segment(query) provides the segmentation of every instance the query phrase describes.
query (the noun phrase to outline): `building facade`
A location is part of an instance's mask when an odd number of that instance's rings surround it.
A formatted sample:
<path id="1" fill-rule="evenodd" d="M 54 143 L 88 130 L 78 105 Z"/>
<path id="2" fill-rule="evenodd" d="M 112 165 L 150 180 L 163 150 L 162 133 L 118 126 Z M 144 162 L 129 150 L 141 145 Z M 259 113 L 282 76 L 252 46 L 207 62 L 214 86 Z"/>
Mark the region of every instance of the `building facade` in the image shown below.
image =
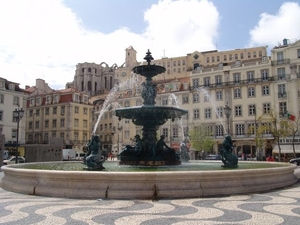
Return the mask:
<path id="1" fill-rule="evenodd" d="M 26 144 L 45 144 L 49 142 L 50 137 L 57 138 L 62 138 L 64 142 L 65 148 L 72 148 L 81 152 L 89 139 L 92 131 L 91 123 L 92 107 L 88 100 L 89 97 L 87 93 L 81 92 L 73 88 L 67 88 L 69 89 L 57 90 L 46 94 L 34 95 L 30 96 L 27 101 L 26 118 Z"/>
<path id="2" fill-rule="evenodd" d="M 19 87 L 19 84 L 5 79 L 0 77 L 0 131 L 4 136 L 5 142 L 4 148 L 9 150 L 13 155 L 16 147 L 17 137 L 17 118 L 14 117 L 13 112 L 21 108 L 25 110 L 26 104 L 27 95 L 24 90 Z M 19 122 L 19 128 L 18 139 L 19 145 L 25 144 L 25 120 L 23 117 Z M 19 150 L 21 155 L 24 155 L 24 151 L 21 146 Z"/>

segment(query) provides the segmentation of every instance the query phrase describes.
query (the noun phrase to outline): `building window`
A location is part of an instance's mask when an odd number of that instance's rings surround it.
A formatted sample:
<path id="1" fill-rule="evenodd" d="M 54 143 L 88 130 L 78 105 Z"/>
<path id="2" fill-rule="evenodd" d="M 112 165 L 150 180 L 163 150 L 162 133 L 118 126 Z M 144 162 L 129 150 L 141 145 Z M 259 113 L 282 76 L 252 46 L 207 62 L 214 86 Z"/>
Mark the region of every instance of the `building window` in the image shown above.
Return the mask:
<path id="1" fill-rule="evenodd" d="M 60 139 L 61 137 L 64 141 L 64 132 L 60 132 Z"/>
<path id="2" fill-rule="evenodd" d="M 240 53 L 240 58 L 243 59 L 244 59 L 244 54 L 242 53 Z"/>
<path id="3" fill-rule="evenodd" d="M 17 134 L 17 129 L 12 129 L 12 138 L 16 138 Z"/>
<path id="4" fill-rule="evenodd" d="M 216 86 L 221 85 L 222 81 L 222 77 L 219 75 L 215 77 L 216 85 L 218 85 Z"/>
<path id="5" fill-rule="evenodd" d="M 223 125 L 217 125 L 216 128 L 216 136 L 224 136 L 224 130 Z"/>
<path id="6" fill-rule="evenodd" d="M 218 107 L 216 108 L 217 112 L 217 116 L 218 118 L 222 118 L 223 116 L 223 107 Z"/>
<path id="7" fill-rule="evenodd" d="M 200 113 L 199 109 L 194 109 L 193 112 L 193 119 L 200 119 Z"/>
<path id="8" fill-rule="evenodd" d="M 79 125 L 79 120 L 78 119 L 74 119 L 74 127 L 78 127 Z"/>
<path id="9" fill-rule="evenodd" d="M 45 128 L 49 128 L 49 120 L 45 120 Z"/>
<path id="10" fill-rule="evenodd" d="M 300 49 L 297 49 L 297 57 L 300 58 Z"/>
<path id="11" fill-rule="evenodd" d="M 231 62 L 232 58 L 232 54 L 229 55 L 229 59 Z"/>
<path id="12" fill-rule="evenodd" d="M 57 107 L 53 107 L 53 115 L 56 115 L 57 113 Z"/>
<path id="13" fill-rule="evenodd" d="M 87 115 L 88 111 L 88 110 L 85 106 L 83 109 L 83 114 Z"/>
<path id="14" fill-rule="evenodd" d="M 57 121 L 58 120 L 54 119 L 52 121 L 52 128 L 56 128 L 57 126 Z"/>
<path id="15" fill-rule="evenodd" d="M 46 108 L 45 109 L 45 115 L 49 115 L 49 107 L 48 107 Z"/>
<path id="16" fill-rule="evenodd" d="M 195 88 L 199 86 L 199 79 L 194 79 L 192 80 L 193 84 L 194 89 Z"/>
<path id="17" fill-rule="evenodd" d="M 256 58 L 256 52 L 253 52 L 253 58 Z"/>
<path id="18" fill-rule="evenodd" d="M 0 94 L 0 103 L 3 104 L 4 104 L 4 95 L 2 94 Z"/>
<path id="19" fill-rule="evenodd" d="M 263 132 L 266 134 L 270 134 L 271 128 L 271 124 L 269 123 L 263 123 L 262 125 L 266 127 L 265 131 Z"/>
<path id="20" fill-rule="evenodd" d="M 261 72 L 261 77 L 263 81 L 267 81 L 268 79 L 268 69 L 262 69 Z"/>
<path id="21" fill-rule="evenodd" d="M 165 137 L 165 138 L 169 137 L 169 135 L 168 128 L 163 128 L 163 134 Z"/>
<path id="22" fill-rule="evenodd" d="M 87 120 L 83 120 L 83 127 L 86 128 L 87 128 Z"/>
<path id="23" fill-rule="evenodd" d="M 177 139 L 179 135 L 177 134 L 179 134 L 178 129 L 178 127 L 173 127 L 172 129 L 173 133 L 172 131 L 172 136 L 175 140 L 176 137 Z"/>
<path id="24" fill-rule="evenodd" d="M 35 124 L 35 129 L 39 129 L 39 121 L 36 121 Z"/>
<path id="25" fill-rule="evenodd" d="M 210 85 L 210 77 L 205 77 L 204 80 L 204 85 L 205 87 L 209 87 Z"/>
<path id="26" fill-rule="evenodd" d="M 254 127 L 256 127 L 254 123 L 250 124 L 248 124 L 248 128 L 247 131 L 250 135 L 254 135 L 256 130 L 256 128 Z"/>
<path id="27" fill-rule="evenodd" d="M 284 116 L 287 112 L 287 103 L 285 102 L 279 102 L 279 112 L 280 116 Z"/>
<path id="28" fill-rule="evenodd" d="M 247 75 L 248 82 L 254 82 L 254 71 L 249 71 L 248 70 Z"/>
<path id="29" fill-rule="evenodd" d="M 248 97 L 255 97 L 255 87 L 249 87 L 248 90 Z"/>
<path id="30" fill-rule="evenodd" d="M 48 139 L 48 133 L 45 133 L 44 136 L 44 141 L 46 141 L 47 143 Z"/>
<path id="31" fill-rule="evenodd" d="M 233 76 L 234 82 L 235 84 L 239 84 L 240 82 L 240 73 L 234 73 Z"/>
<path id="32" fill-rule="evenodd" d="M 259 51 L 259 57 L 262 57 L 262 51 Z"/>
<path id="33" fill-rule="evenodd" d="M 83 141 L 87 141 L 87 133 L 83 133 Z"/>
<path id="34" fill-rule="evenodd" d="M 206 57 L 206 62 L 209 63 L 210 62 L 210 58 L 208 57 Z"/>
<path id="35" fill-rule="evenodd" d="M 56 137 L 56 131 L 52 131 L 52 137 Z"/>
<path id="36" fill-rule="evenodd" d="M 286 85 L 284 84 L 278 84 L 278 91 L 279 97 L 285 97 L 286 93 Z"/>
<path id="37" fill-rule="evenodd" d="M 235 54 L 235 60 L 238 60 L 238 54 Z"/>
<path id="38" fill-rule="evenodd" d="M 3 111 L 0 111 L 0 121 L 3 121 Z"/>
<path id="39" fill-rule="evenodd" d="M 249 51 L 248 53 L 248 59 L 252 58 L 251 57 L 251 53 Z"/>
<path id="40" fill-rule="evenodd" d="M 216 99 L 217 101 L 222 100 L 222 90 L 218 90 L 217 92 L 216 90 Z"/>
<path id="41" fill-rule="evenodd" d="M 33 127 L 33 122 L 31 120 L 29 123 L 29 129 L 32 129 Z"/>
<path id="42" fill-rule="evenodd" d="M 65 106 L 61 106 L 61 116 L 64 116 L 65 112 Z"/>
<path id="43" fill-rule="evenodd" d="M 204 97 L 204 102 L 209 102 L 210 100 L 210 96 L 207 94 L 205 94 Z"/>
<path id="44" fill-rule="evenodd" d="M 217 62 L 220 62 L 220 56 L 217 56 Z"/>
<path id="45" fill-rule="evenodd" d="M 269 90 L 269 86 L 267 85 L 263 85 L 262 88 L 262 94 L 263 96 L 268 95 L 270 94 Z"/>
<path id="46" fill-rule="evenodd" d="M 15 96 L 14 95 L 13 104 L 13 105 L 18 106 L 19 104 L 19 97 Z"/>
<path id="47" fill-rule="evenodd" d="M 227 61 L 227 56 L 225 54 L 223 57 L 223 61 Z"/>
<path id="48" fill-rule="evenodd" d="M 212 62 L 215 62 L 215 59 L 213 55 L 212 58 Z"/>
<path id="49" fill-rule="evenodd" d="M 286 79 L 285 74 L 285 68 L 278 68 L 277 70 L 278 76 L 278 80 L 282 80 Z"/>
<path id="50" fill-rule="evenodd" d="M 188 104 L 189 102 L 189 96 L 187 95 L 185 96 L 183 96 L 182 99 L 182 104 Z"/>
<path id="51" fill-rule="evenodd" d="M 263 113 L 266 114 L 270 113 L 270 103 L 264 103 L 263 106 Z"/>
<path id="52" fill-rule="evenodd" d="M 77 115 L 79 112 L 79 107 L 75 106 L 74 111 Z"/>
<path id="53" fill-rule="evenodd" d="M 240 104 L 239 106 L 235 106 L 235 116 L 242 116 L 242 107 Z"/>
<path id="54" fill-rule="evenodd" d="M 235 128 L 236 126 L 236 135 L 245 135 L 245 125 L 243 124 L 236 124 Z"/>
<path id="55" fill-rule="evenodd" d="M 60 127 L 64 127 L 65 125 L 65 119 L 61 118 L 63 119 L 60 119 Z"/>
<path id="56" fill-rule="evenodd" d="M 79 139 L 79 133 L 78 132 L 74 132 L 74 141 L 78 141 Z"/>
<path id="57" fill-rule="evenodd" d="M 206 108 L 205 111 L 205 119 L 211 119 L 211 109 L 210 108 Z"/>
<path id="58" fill-rule="evenodd" d="M 255 113 L 256 108 L 255 105 L 249 105 L 249 116 L 251 116 L 255 115 L 256 111 Z"/>
<path id="59" fill-rule="evenodd" d="M 163 97 L 162 100 L 162 105 L 168 105 L 168 98 L 167 97 Z"/>
<path id="60" fill-rule="evenodd" d="M 38 109 L 36 109 L 35 115 L 38 116 L 40 115 L 40 110 Z"/>
<path id="61" fill-rule="evenodd" d="M 237 98 L 241 98 L 241 89 L 240 88 L 236 88 L 235 90 L 234 88 L 234 98 L 236 99 Z"/>
<path id="62" fill-rule="evenodd" d="M 199 93 L 194 93 L 193 96 L 193 103 L 198 103 L 200 98 L 199 97 Z"/>

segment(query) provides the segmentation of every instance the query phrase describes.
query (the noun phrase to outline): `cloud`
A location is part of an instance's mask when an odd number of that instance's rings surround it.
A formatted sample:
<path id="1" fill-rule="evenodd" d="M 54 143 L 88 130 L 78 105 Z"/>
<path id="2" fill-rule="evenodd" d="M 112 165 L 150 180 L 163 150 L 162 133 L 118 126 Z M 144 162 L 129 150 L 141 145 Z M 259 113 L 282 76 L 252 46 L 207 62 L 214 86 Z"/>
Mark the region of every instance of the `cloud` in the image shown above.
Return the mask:
<path id="1" fill-rule="evenodd" d="M 124 50 L 131 45 L 138 51 L 137 59 L 141 61 L 149 47 L 155 58 L 160 58 L 165 50 L 167 58 L 186 54 L 198 50 L 210 50 L 215 48 L 213 43 L 218 34 L 219 15 L 215 6 L 207 0 L 162 0 L 145 11 L 144 19 L 147 23 L 143 33 L 139 34 L 131 32 L 129 27 L 124 27 L 107 34 L 94 30 L 88 29 L 73 11 L 64 4 L 63 0 L 11 0 L 9 1 L 0 1 L 0 27 L 1 31 L 0 42 L 0 62 L 1 72 L 0 76 L 12 81 L 20 83 L 23 88 L 27 85 L 35 85 L 36 78 L 42 78 L 52 87 L 64 88 L 66 82 L 72 81 L 75 73 L 76 63 L 89 62 L 100 63 L 104 61 L 110 65 L 114 63 L 121 65 L 124 61 Z"/>
<path id="2" fill-rule="evenodd" d="M 300 37 L 300 30 L 297 25 L 300 20 L 300 7 L 299 3 L 293 2 L 286 2 L 288 3 L 283 3 L 276 15 L 271 15 L 267 13 L 263 13 L 260 15 L 260 19 L 257 24 L 254 28 L 250 30 L 250 46 L 261 45 L 268 45 L 272 48 L 278 45 L 284 38 L 291 39 L 295 39 Z"/>

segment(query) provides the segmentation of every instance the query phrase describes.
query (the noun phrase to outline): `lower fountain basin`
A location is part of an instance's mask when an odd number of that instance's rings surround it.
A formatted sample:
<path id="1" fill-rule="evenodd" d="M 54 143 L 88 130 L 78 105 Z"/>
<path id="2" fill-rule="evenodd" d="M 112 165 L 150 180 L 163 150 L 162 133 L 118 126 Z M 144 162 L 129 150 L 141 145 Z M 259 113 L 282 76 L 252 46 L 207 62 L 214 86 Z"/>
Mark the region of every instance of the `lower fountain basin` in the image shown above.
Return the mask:
<path id="1" fill-rule="evenodd" d="M 55 170 L 30 169 L 22 168 L 22 164 L 7 166 L 3 166 L 4 176 L 1 181 L 1 187 L 8 191 L 32 195 L 88 199 L 98 198 L 105 199 L 150 199 L 173 198 L 187 198 L 241 194 L 260 192 L 288 186 L 296 183 L 298 179 L 294 174 L 295 165 L 283 163 L 271 163 L 266 167 L 267 162 L 239 162 L 239 169 L 229 169 L 224 168 L 209 170 L 200 170 L 202 165 L 212 164 L 214 168 L 221 167 L 220 161 L 212 162 L 205 162 L 201 161 L 199 170 L 193 169 L 177 171 L 161 171 L 156 167 L 149 171 L 142 170 L 138 171 L 77 171 Z M 240 169 L 252 164 L 250 163 L 261 164 L 261 168 L 249 169 Z M 54 164 L 61 164 L 63 168 L 64 162 L 51 162 Z M 106 162 L 104 166 L 109 168 L 110 162 Z M 42 163 L 30 163 L 26 165 L 37 165 Z M 80 164 L 80 162 L 74 162 L 74 164 Z"/>

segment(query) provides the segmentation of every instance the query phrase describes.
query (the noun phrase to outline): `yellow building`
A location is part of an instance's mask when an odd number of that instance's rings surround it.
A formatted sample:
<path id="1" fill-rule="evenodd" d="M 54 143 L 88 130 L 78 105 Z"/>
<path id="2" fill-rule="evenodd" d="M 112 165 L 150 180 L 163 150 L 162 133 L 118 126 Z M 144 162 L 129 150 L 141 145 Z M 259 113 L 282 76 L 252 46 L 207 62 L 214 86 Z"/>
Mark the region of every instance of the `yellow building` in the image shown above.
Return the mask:
<path id="1" fill-rule="evenodd" d="M 73 88 L 69 88 L 67 89 L 53 91 L 46 94 L 34 95 L 28 97 L 26 113 L 26 143 L 31 144 L 35 144 L 48 143 L 50 137 L 62 138 L 64 140 L 65 148 L 72 148 L 81 152 L 92 132 L 91 120 L 92 110 L 92 106 L 88 100 L 88 94 L 78 91 Z"/>

